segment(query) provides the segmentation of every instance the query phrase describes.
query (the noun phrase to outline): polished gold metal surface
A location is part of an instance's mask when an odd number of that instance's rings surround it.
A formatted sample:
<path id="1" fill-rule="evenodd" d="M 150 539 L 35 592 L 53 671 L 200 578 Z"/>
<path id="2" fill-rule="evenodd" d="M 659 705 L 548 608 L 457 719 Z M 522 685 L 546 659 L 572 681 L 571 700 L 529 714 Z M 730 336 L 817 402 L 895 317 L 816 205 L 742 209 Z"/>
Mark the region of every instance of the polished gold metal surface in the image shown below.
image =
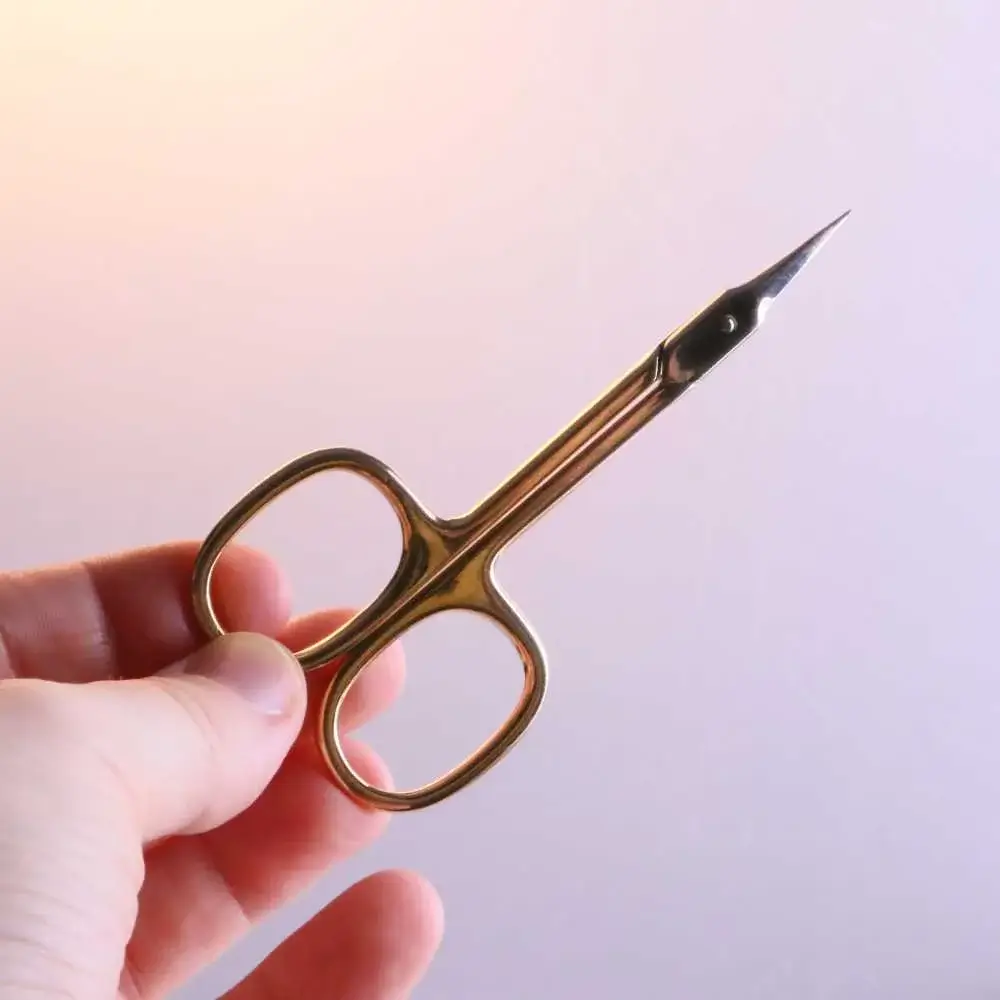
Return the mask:
<path id="1" fill-rule="evenodd" d="M 539 639 L 494 579 L 493 566 L 501 551 L 599 464 L 710 369 L 758 326 L 768 306 L 845 217 L 847 212 L 772 267 L 749 282 L 725 292 L 687 324 L 677 329 L 470 513 L 444 520 L 427 511 L 389 467 L 363 452 L 345 448 L 324 449 L 297 458 L 268 477 L 238 502 L 208 535 L 198 555 L 192 583 L 194 612 L 209 638 L 224 634 L 211 598 L 212 572 L 225 546 L 265 506 L 306 478 L 330 470 L 354 472 L 375 485 L 394 508 L 402 530 L 402 552 L 396 571 L 379 596 L 369 606 L 332 634 L 295 654 L 306 672 L 337 660 L 341 662 L 326 691 L 320 711 L 318 739 L 332 774 L 347 792 L 361 802 L 390 811 L 421 809 L 448 797 L 484 773 L 515 745 L 540 709 L 546 689 L 547 664 Z M 409 628 L 436 613 L 461 609 L 486 616 L 509 636 L 520 657 L 525 678 L 520 698 L 504 725 L 463 762 L 433 782 L 409 791 L 388 791 L 374 787 L 357 774 L 344 755 L 339 732 L 340 712 L 350 687 L 377 654 Z"/>

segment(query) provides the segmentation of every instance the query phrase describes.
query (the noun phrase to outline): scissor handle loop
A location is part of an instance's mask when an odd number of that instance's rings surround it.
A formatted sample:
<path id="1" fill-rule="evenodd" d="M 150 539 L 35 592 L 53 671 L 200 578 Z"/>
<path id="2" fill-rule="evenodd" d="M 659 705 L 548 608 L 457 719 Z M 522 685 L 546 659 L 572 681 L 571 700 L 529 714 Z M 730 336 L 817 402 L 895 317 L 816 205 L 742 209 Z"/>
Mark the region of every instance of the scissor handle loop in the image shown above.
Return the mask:
<path id="1" fill-rule="evenodd" d="M 346 448 L 331 448 L 311 452 L 296 459 L 277 470 L 252 489 L 223 516 L 204 540 L 195 560 L 192 583 L 192 598 L 195 615 L 204 631 L 213 639 L 225 634 L 211 598 L 212 575 L 224 549 L 247 524 L 268 505 L 300 482 L 324 471 L 345 471 L 355 473 L 374 485 L 389 502 L 397 516 L 402 534 L 401 557 L 393 576 L 370 605 L 327 637 L 293 654 L 306 672 L 327 664 L 354 642 L 391 602 L 394 594 L 412 578 L 418 577 L 430 556 L 427 548 L 438 540 L 438 532 L 431 527 L 433 520 L 394 472 L 384 463 L 362 451 Z"/>
<path id="2" fill-rule="evenodd" d="M 375 645 L 350 652 L 326 690 L 319 718 L 319 743 L 327 764 L 343 788 L 356 800 L 386 811 L 410 811 L 425 808 L 453 795 L 485 773 L 513 748 L 533 720 L 543 701 L 547 684 L 547 671 L 544 653 L 531 629 L 510 603 L 496 588 L 487 570 L 483 580 L 482 600 L 465 603 L 443 601 L 435 605 L 429 601 L 398 627 L 384 632 Z M 340 712 L 351 688 L 360 675 L 386 646 L 419 622 L 440 612 L 463 610 L 484 615 L 506 633 L 518 651 L 524 669 L 524 684 L 516 706 L 501 726 L 466 759 L 437 779 L 412 790 L 391 791 L 378 788 L 365 780 L 351 765 L 345 754 L 339 731 Z"/>
<path id="3" fill-rule="evenodd" d="M 319 472 L 340 470 L 356 473 L 374 485 L 390 503 L 396 513 L 402 533 L 402 551 L 396 570 L 380 594 L 364 609 L 330 635 L 294 654 L 305 671 L 314 670 L 337 658 L 342 660 L 324 695 L 319 720 L 319 744 L 325 760 L 338 783 L 356 800 L 383 810 L 398 811 L 420 809 L 447 798 L 490 769 L 519 740 L 541 706 L 547 684 L 544 652 L 531 629 L 492 579 L 492 564 L 497 552 L 488 548 L 457 567 L 446 585 L 428 589 L 404 606 L 404 602 L 436 568 L 442 566 L 459 541 L 454 522 L 439 520 L 426 511 L 387 464 L 361 451 L 334 447 L 306 454 L 283 466 L 251 490 L 226 513 L 207 536 L 196 558 L 192 582 L 192 598 L 196 619 L 211 638 L 226 634 L 213 606 L 211 588 L 213 571 L 226 546 L 262 509 L 297 484 Z M 450 610 L 463 610 L 484 615 L 508 635 L 520 655 L 525 683 L 516 706 L 501 727 L 463 762 L 433 782 L 409 791 L 396 792 L 380 789 L 368 783 L 349 765 L 339 735 L 340 712 L 351 687 L 376 656 L 401 634 L 434 614 Z"/>

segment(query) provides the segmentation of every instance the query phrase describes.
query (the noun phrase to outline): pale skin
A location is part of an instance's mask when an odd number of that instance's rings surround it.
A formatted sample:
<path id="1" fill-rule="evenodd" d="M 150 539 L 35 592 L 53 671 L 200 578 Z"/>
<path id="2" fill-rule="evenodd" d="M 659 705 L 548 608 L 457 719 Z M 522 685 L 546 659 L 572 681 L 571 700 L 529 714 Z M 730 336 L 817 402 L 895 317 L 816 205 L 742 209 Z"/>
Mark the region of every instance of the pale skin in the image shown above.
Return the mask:
<path id="1" fill-rule="evenodd" d="M 311 723 L 328 669 L 306 678 L 286 648 L 300 648 L 347 620 L 351 610 L 324 612 L 289 621 L 289 589 L 274 562 L 254 551 L 232 545 L 220 561 L 213 590 L 223 623 L 232 634 L 207 644 L 192 618 L 188 590 L 196 545 L 175 544 L 37 572 L 0 576 L 0 1000 L 148 1000 L 167 996 L 336 865 L 380 836 L 389 817 L 354 804 L 333 784 L 319 756 Z M 366 878 L 324 908 L 227 995 L 228 1000 L 404 1000 L 426 971 L 442 935 L 442 909 L 434 889 L 417 874 L 389 870 Z M 387 706 L 400 691 L 405 666 L 398 646 L 382 655 L 356 684 L 344 709 L 345 730 L 353 730 Z M 347 738 L 351 762 L 370 781 L 391 788 L 387 769 L 370 748 Z"/>

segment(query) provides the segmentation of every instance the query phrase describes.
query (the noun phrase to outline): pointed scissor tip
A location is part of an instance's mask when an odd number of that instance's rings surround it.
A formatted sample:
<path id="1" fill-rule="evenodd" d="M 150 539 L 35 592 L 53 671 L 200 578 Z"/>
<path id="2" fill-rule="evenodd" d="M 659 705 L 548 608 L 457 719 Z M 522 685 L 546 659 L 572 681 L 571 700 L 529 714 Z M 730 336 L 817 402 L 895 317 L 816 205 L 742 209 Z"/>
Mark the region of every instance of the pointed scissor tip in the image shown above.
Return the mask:
<path id="1" fill-rule="evenodd" d="M 820 248 L 818 247 L 827 240 L 837 228 L 839 228 L 851 213 L 852 209 L 847 209 L 836 218 L 807 241 L 804 247 L 811 247 L 810 251 L 810 255 Z"/>
<path id="2" fill-rule="evenodd" d="M 848 209 L 786 256 L 756 277 L 743 287 L 753 289 L 763 306 L 779 294 L 799 272 L 851 213 Z"/>
<path id="3" fill-rule="evenodd" d="M 672 334 L 661 344 L 657 357 L 662 362 L 665 381 L 674 385 L 690 383 L 699 378 L 754 331 L 763 321 L 768 308 L 774 299 L 795 276 L 848 215 L 849 211 L 843 213 L 778 262 L 748 282 L 725 291 L 689 323 Z"/>

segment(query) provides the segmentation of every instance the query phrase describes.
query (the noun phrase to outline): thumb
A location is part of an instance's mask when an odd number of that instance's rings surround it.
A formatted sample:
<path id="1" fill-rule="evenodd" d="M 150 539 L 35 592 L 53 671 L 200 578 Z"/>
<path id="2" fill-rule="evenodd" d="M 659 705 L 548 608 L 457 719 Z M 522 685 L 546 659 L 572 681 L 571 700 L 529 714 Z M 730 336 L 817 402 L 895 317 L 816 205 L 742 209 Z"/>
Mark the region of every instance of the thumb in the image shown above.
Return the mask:
<path id="1" fill-rule="evenodd" d="M 306 703 L 304 672 L 293 656 L 277 642 L 252 633 L 233 633 L 220 638 L 153 677 L 135 680 L 99 682 L 66 688 L 68 700 L 75 701 L 73 730 L 97 755 L 119 786 L 132 812 L 144 843 L 175 834 L 197 833 L 222 824 L 249 806 L 270 782 L 301 729 Z"/>

